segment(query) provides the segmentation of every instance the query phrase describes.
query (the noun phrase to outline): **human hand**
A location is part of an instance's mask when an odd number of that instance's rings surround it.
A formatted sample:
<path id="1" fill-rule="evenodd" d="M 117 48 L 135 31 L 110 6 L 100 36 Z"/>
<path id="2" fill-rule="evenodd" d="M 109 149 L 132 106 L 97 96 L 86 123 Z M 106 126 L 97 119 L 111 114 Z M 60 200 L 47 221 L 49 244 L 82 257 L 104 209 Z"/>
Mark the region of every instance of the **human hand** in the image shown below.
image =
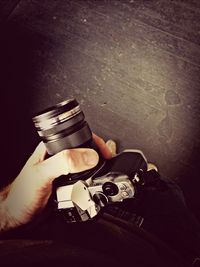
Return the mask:
<path id="1" fill-rule="evenodd" d="M 62 175 L 66 175 L 70 173 L 75 173 L 87 170 L 96 166 L 99 159 L 97 152 L 91 149 L 80 148 L 64 150 L 49 158 L 45 159 L 47 152 L 44 144 L 41 142 L 37 147 L 32 155 L 28 160 L 20 173 L 10 186 L 7 191 L 5 199 L 3 203 L 6 223 L 8 229 L 16 227 L 27 223 L 45 207 L 52 191 L 52 183 L 54 179 Z M 104 157 L 108 159 L 112 157 L 112 153 L 101 138 L 94 134 L 93 135 L 93 139 Z"/>

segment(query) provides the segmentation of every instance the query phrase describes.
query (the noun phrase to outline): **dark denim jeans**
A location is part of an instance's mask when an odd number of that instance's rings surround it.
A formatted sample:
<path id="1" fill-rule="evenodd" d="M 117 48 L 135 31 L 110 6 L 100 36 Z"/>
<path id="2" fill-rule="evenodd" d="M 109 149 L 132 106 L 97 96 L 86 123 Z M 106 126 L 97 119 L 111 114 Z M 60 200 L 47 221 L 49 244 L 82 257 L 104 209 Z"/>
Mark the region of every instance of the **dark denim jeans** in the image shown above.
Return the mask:
<path id="1" fill-rule="evenodd" d="M 135 266 L 175 266 L 167 262 L 163 262 L 156 259 L 155 250 L 145 240 L 141 241 L 141 236 L 133 235 L 132 232 L 100 218 L 94 221 L 83 223 L 67 224 L 52 214 L 51 214 L 39 223 L 31 225 L 26 228 L 18 229 L 4 237 L 0 244 L 1 249 L 0 254 L 5 262 L 12 264 L 4 266 L 10 266 L 18 260 L 22 266 L 33 266 L 51 262 L 53 266 L 59 266 L 60 262 L 73 263 L 77 266 L 83 262 L 90 262 L 91 266 L 98 263 L 102 266 L 115 265 L 127 262 L 133 256 Z M 164 241 L 171 248 L 181 255 L 181 257 L 191 264 L 195 262 L 198 264 L 198 259 L 200 256 L 200 226 L 187 207 L 181 190 L 175 182 L 161 176 L 160 178 L 165 187 L 157 188 L 149 188 L 142 193 L 138 198 L 125 201 L 117 206 L 128 214 L 133 214 L 144 218 L 140 228 L 154 235 L 160 240 Z M 12 239 L 12 241 L 7 241 L 4 239 Z M 128 217 L 123 219 L 128 220 Z M 133 223 L 137 222 L 136 219 Z"/>
<path id="2" fill-rule="evenodd" d="M 145 192 L 145 195 L 141 204 L 137 209 L 137 212 L 144 217 L 144 221 L 142 227 L 146 230 L 154 234 L 159 238 L 167 243 L 171 247 L 179 253 L 182 257 L 186 259 L 190 262 L 194 262 L 196 259 L 200 258 L 200 225 L 194 216 L 189 210 L 185 201 L 184 196 L 181 189 L 176 183 L 169 179 L 165 177 L 160 177 L 161 181 L 165 183 L 167 188 L 164 190 L 150 190 Z"/>

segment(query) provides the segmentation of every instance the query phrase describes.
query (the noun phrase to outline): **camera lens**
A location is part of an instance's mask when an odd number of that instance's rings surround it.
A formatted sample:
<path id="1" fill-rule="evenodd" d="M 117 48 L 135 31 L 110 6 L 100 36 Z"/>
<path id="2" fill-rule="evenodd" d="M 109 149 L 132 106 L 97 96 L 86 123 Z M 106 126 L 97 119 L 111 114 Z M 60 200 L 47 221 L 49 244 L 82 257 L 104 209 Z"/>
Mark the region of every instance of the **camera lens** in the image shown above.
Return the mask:
<path id="1" fill-rule="evenodd" d="M 46 146 L 48 154 L 51 155 L 55 154 L 65 149 L 80 147 L 92 147 L 92 133 L 87 122 L 85 121 L 85 117 L 76 99 L 69 99 L 58 104 L 41 112 L 32 118 L 39 135 Z"/>

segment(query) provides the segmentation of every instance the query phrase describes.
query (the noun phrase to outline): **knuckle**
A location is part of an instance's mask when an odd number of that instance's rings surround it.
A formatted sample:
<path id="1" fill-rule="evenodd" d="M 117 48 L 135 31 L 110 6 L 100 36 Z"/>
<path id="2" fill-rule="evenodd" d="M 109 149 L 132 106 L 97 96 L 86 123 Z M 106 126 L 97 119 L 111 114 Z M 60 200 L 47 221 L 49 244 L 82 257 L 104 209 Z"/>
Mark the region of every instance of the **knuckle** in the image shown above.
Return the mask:
<path id="1" fill-rule="evenodd" d="M 76 164 L 75 163 L 75 157 L 73 151 L 74 150 L 70 150 L 71 149 L 67 150 L 63 150 L 61 153 L 62 158 L 64 161 L 64 163 L 68 165 L 69 169 L 70 170 L 74 169 Z"/>
<path id="2" fill-rule="evenodd" d="M 71 153 L 70 150 L 64 150 L 62 151 L 61 152 L 61 158 L 64 162 L 68 162 L 69 161 L 71 157 Z"/>
<path id="3" fill-rule="evenodd" d="M 70 150 L 66 149 L 68 150 L 65 150 L 61 151 L 61 156 L 63 159 L 67 159 L 70 158 L 70 154 L 71 154 Z"/>

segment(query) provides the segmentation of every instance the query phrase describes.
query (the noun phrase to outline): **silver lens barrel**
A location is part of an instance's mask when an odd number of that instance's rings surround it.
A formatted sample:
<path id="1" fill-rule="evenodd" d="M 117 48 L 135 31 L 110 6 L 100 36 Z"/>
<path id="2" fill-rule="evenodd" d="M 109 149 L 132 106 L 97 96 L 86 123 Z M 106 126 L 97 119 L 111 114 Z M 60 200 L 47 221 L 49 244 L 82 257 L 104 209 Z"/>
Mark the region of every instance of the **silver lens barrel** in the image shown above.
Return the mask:
<path id="1" fill-rule="evenodd" d="M 88 142 L 92 139 L 92 134 L 90 129 L 86 121 L 85 122 L 85 117 L 76 99 L 69 99 L 47 109 L 33 117 L 33 121 L 39 135 L 44 142 L 46 146 L 47 150 L 50 155 L 54 154 L 64 149 L 71 148 L 80 147 L 84 144 Z"/>
<path id="2" fill-rule="evenodd" d="M 39 130 L 47 130 L 55 126 L 56 125 L 72 118 L 81 112 L 80 106 L 79 106 L 78 102 L 74 99 L 71 99 L 64 101 L 52 107 L 47 109 L 33 117 L 33 121 L 35 125 L 35 127 Z M 69 104 L 71 104 L 70 107 L 69 106 L 68 108 Z"/>
<path id="3" fill-rule="evenodd" d="M 74 108 L 73 109 L 57 115 L 57 116 L 44 120 L 37 122 L 35 122 L 35 127 L 38 129 L 43 130 L 47 130 L 51 128 L 60 123 L 62 123 L 72 118 L 81 112 L 80 106 L 78 106 Z"/>

